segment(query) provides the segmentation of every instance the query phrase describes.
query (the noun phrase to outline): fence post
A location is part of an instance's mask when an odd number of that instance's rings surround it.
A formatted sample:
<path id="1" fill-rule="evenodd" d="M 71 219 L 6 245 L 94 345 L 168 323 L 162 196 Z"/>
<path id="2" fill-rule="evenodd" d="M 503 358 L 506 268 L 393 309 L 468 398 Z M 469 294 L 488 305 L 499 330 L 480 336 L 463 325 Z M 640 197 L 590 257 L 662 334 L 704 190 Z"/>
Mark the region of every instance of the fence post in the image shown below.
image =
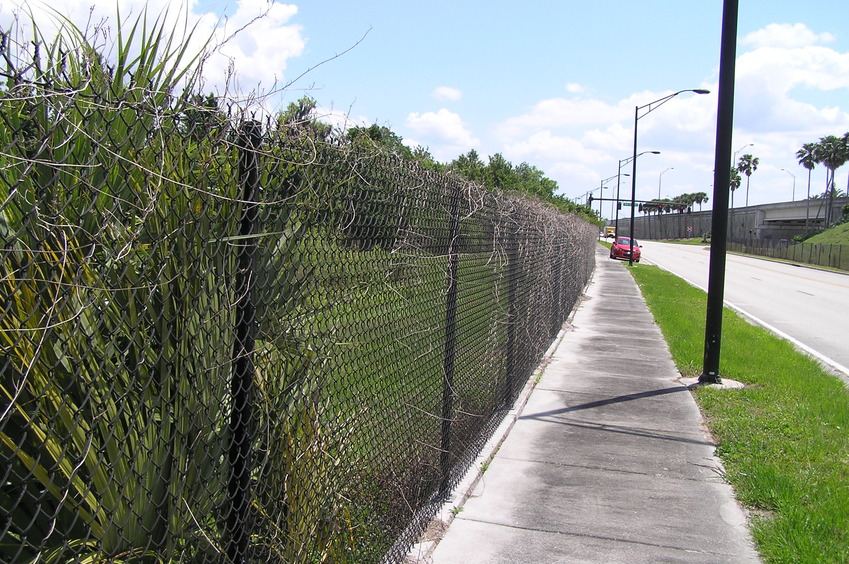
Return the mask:
<path id="1" fill-rule="evenodd" d="M 516 219 L 511 213 L 507 215 L 509 223 L 507 234 L 507 273 L 508 295 L 506 357 L 506 371 L 502 402 L 503 408 L 508 411 L 511 403 L 515 377 L 517 348 L 516 341 L 517 305 L 517 295 L 519 260 L 519 228 Z"/>
<path id="2" fill-rule="evenodd" d="M 447 277 L 445 332 L 443 368 L 443 383 L 440 462 L 441 479 L 439 495 L 441 500 L 447 498 L 450 488 L 450 473 L 451 467 L 450 446 L 450 440 L 454 393 L 455 352 L 456 340 L 456 317 L 458 286 L 459 248 L 459 212 L 460 186 L 459 182 L 452 182 L 449 207 L 449 237 L 447 251 L 448 256 Z"/>
<path id="3" fill-rule="evenodd" d="M 556 239 L 552 243 L 553 250 L 555 256 L 551 257 L 553 265 L 553 283 L 552 294 L 553 292 L 552 309 L 553 324 L 552 331 L 552 338 L 556 338 L 563 323 L 563 308 L 561 270 L 562 269 L 563 257 L 562 249 L 560 249 Z"/>
<path id="4" fill-rule="evenodd" d="M 247 563 L 247 557 L 250 528 L 248 521 L 250 502 L 250 470 L 254 392 L 254 373 L 253 356 L 255 333 L 255 310 L 252 298 L 256 244 L 254 237 L 258 206 L 254 199 L 259 191 L 259 172 L 258 151 L 261 140 L 261 124 L 256 121 L 249 121 L 242 125 L 239 140 L 239 179 L 243 186 L 242 201 L 242 213 L 238 240 L 236 246 L 238 250 L 238 268 L 235 282 L 236 310 L 231 393 L 230 443 L 228 458 L 230 471 L 228 485 L 230 506 L 227 515 L 225 531 L 229 561 L 236 564 Z"/>

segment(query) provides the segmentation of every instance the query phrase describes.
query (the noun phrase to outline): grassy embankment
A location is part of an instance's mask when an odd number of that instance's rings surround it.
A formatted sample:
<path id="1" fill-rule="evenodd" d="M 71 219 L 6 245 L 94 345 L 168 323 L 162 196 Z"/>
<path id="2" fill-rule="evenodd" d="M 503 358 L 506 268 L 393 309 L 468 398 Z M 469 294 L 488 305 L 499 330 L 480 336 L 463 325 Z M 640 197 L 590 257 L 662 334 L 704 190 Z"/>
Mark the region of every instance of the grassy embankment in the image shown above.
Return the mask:
<path id="1" fill-rule="evenodd" d="M 832 244 L 849 245 L 849 223 L 843 223 L 813 236 L 805 241 L 809 243 L 824 244 Z"/>
<path id="2" fill-rule="evenodd" d="M 849 245 L 849 222 L 832 227 L 805 240 L 805 243 L 830 245 Z M 678 244 L 705 245 L 704 240 L 700 237 L 685 239 L 678 239 L 663 241 Z"/>
<path id="3" fill-rule="evenodd" d="M 694 389 L 694 395 L 717 445 L 717 452 L 740 501 L 750 510 L 752 533 L 765 562 L 849 562 L 849 389 L 838 379 L 824 371 L 812 358 L 798 352 L 792 345 L 726 310 L 723 321 L 721 377 L 745 383 L 744 389 L 720 390 L 709 387 Z M 706 294 L 655 266 L 642 266 L 630 269 L 666 339 L 679 370 L 686 376 L 697 376 L 702 371 Z"/>

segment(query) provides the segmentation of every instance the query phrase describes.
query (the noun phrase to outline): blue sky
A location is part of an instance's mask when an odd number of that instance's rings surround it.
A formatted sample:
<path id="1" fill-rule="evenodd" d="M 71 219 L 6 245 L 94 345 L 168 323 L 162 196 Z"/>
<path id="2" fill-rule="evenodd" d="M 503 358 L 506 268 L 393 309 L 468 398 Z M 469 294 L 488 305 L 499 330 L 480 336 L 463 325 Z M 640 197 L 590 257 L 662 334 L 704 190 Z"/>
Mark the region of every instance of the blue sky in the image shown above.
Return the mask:
<path id="1" fill-rule="evenodd" d="M 530 162 L 558 182 L 562 194 L 576 199 L 617 173 L 619 161 L 632 155 L 634 108 L 681 89 L 708 88 L 711 95 L 682 94 L 639 121 L 639 150 L 659 150 L 661 155 L 645 155 L 638 160 L 637 198 L 671 197 L 686 192 L 705 191 L 712 197 L 717 79 L 721 32 L 722 0 L 687 0 L 503 1 L 431 0 L 427 2 L 327 0 L 269 4 L 262 0 L 197 0 L 189 5 L 191 14 L 210 27 L 222 16 L 228 32 L 240 27 L 265 8 L 271 11 L 220 47 L 237 72 L 239 82 L 226 88 L 230 96 L 256 88 L 264 92 L 286 85 L 265 100 L 266 107 L 278 109 L 306 94 L 318 101 L 323 118 L 333 123 L 385 124 L 411 144 L 422 144 L 444 163 L 473 148 L 484 158 L 499 152 L 512 163 Z M 845 0 L 740 0 L 734 147 L 760 158 L 760 166 L 750 179 L 749 204 L 785 201 L 805 195 L 808 174 L 794 158 L 802 144 L 849 131 L 849 10 Z M 71 0 L 50 3 L 76 18 L 87 17 L 88 6 L 95 3 L 107 14 L 114 13 L 114 2 Z M 205 70 L 209 90 L 223 91 L 225 62 L 210 60 Z M 824 168 L 813 171 L 812 192 L 822 192 L 825 180 Z M 735 207 L 745 202 L 745 178 L 743 189 L 735 194 Z M 838 181 L 845 190 L 848 170 L 838 170 Z M 123 13 L 142 3 L 121 0 Z M 168 2 L 149 0 L 151 12 Z M 0 7 L 0 23 L 12 9 Z"/>

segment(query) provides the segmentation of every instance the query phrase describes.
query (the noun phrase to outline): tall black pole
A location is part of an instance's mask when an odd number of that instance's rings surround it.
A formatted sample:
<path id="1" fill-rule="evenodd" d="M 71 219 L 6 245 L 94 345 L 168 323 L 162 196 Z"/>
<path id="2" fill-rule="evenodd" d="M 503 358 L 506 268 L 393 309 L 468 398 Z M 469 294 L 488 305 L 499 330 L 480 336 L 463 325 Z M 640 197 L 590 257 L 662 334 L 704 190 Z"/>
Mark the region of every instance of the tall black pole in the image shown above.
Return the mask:
<path id="1" fill-rule="evenodd" d="M 619 221 L 620 196 L 620 190 L 621 172 L 622 162 L 620 159 L 619 164 L 619 171 L 617 175 L 617 181 L 616 204 L 615 218 L 614 229 L 614 236 L 617 240 L 619 236 L 619 231 L 618 227 Z"/>
<path id="2" fill-rule="evenodd" d="M 262 138 L 261 123 L 254 121 L 244 123 L 239 139 L 239 172 L 243 188 L 242 216 L 240 224 L 235 294 L 238 298 L 236 306 L 231 393 L 230 445 L 228 457 L 230 468 L 228 487 L 230 506 L 226 521 L 226 530 L 228 538 L 227 553 L 230 563 L 243 564 L 247 562 L 250 534 L 250 474 L 251 445 L 253 438 L 254 371 L 253 359 L 254 343 L 255 308 L 252 295 L 255 276 L 254 266 L 257 244 L 254 236 L 259 208 L 256 199 L 260 187 L 259 150 Z"/>
<path id="3" fill-rule="evenodd" d="M 706 318 L 703 373 L 699 378 L 699 383 L 721 383 L 719 371 L 726 257 L 732 141 L 738 7 L 738 0 L 724 0 L 720 63 L 714 177 L 714 197 Z"/>
<path id="4" fill-rule="evenodd" d="M 443 389 L 440 464 L 441 477 L 440 488 L 440 499 L 446 499 L 450 491 L 451 462 L 450 449 L 450 440 L 455 391 L 454 387 L 457 310 L 459 254 L 459 225 L 460 183 L 455 181 L 451 189 L 450 201 L 449 236 L 447 247 L 448 265 L 446 277 L 446 312 L 443 366 Z"/>
<path id="5" fill-rule="evenodd" d="M 636 168 L 637 156 L 637 128 L 639 116 L 639 111 L 640 107 L 635 107 L 634 130 L 634 136 L 632 162 L 632 187 L 631 200 L 630 219 L 629 234 L 630 240 L 629 251 L 629 266 L 633 266 L 633 251 L 635 212 Z"/>

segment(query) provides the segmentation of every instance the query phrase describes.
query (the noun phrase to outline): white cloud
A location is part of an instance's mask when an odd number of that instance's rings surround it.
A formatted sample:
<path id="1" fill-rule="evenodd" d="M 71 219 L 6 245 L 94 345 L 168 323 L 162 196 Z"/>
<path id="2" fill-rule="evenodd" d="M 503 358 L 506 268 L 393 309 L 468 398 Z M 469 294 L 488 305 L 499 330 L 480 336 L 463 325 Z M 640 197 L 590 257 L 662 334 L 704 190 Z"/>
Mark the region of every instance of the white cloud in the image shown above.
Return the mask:
<path id="1" fill-rule="evenodd" d="M 849 108 L 844 101 L 849 93 L 849 54 L 821 45 L 834 39 L 829 33 L 816 34 L 802 24 L 791 25 L 772 25 L 748 35 L 743 43 L 754 48 L 738 56 L 735 102 L 735 149 L 750 141 L 756 145 L 747 151 L 760 159 L 760 166 L 750 179 L 750 203 L 778 201 L 792 197 L 793 174 L 796 182 L 795 198 L 799 198 L 807 189 L 807 172 L 796 163 L 795 153 L 804 143 L 817 141 L 822 136 L 832 134 L 840 135 L 849 130 Z M 812 193 L 822 192 L 823 167 L 817 167 L 813 174 L 811 189 Z"/>
<path id="2" fill-rule="evenodd" d="M 554 98 L 540 101 L 524 114 L 507 119 L 495 128 L 504 156 L 513 162 L 527 161 L 537 166 L 558 183 L 560 192 L 574 197 L 598 186 L 601 179 L 616 175 L 620 161 L 627 159 L 632 154 L 634 108 L 672 93 L 646 91 L 635 93 L 614 103 L 590 98 Z M 666 155 L 661 157 L 668 167 L 682 157 L 688 167 L 702 167 L 697 175 L 682 175 L 681 192 L 703 190 L 707 171 L 712 169 L 713 161 L 711 152 L 715 125 L 716 97 L 683 93 L 678 99 L 647 119 L 639 121 L 639 151 L 661 149 Z M 651 167 L 662 163 L 645 162 L 646 171 L 639 175 L 638 197 L 656 197 L 657 176 Z M 689 181 L 695 177 L 699 184 L 690 186 Z M 710 89 L 716 85 L 696 85 Z"/>
<path id="3" fill-rule="evenodd" d="M 845 107 L 841 109 L 817 102 L 818 93 L 839 90 L 849 90 L 849 53 L 844 53 L 816 44 L 817 38 L 827 34 L 816 36 L 803 25 L 794 26 L 771 26 L 754 33 L 758 39 L 752 42 L 757 48 L 738 56 L 736 71 L 737 77 L 736 110 L 738 126 L 750 130 L 810 132 L 812 134 L 830 128 L 844 128 L 849 118 Z M 795 41 L 787 38 L 792 30 Z"/>
<path id="4" fill-rule="evenodd" d="M 751 153 L 761 159 L 761 166 L 750 180 L 750 204 L 790 199 L 793 179 L 782 168 L 797 176 L 797 199 L 808 176 L 796 163 L 795 152 L 804 143 L 818 140 L 821 136 L 849 131 L 849 105 L 841 101 L 849 98 L 849 54 L 828 46 L 835 39 L 830 33 L 815 33 L 804 25 L 772 24 L 745 36 L 736 66 L 734 150 L 752 142 Z M 559 184 L 561 192 L 576 197 L 617 172 L 617 162 L 632 155 L 634 108 L 673 92 L 634 92 L 614 102 L 593 98 L 581 84 L 569 83 L 565 90 L 574 95 L 545 99 L 494 126 L 496 146 L 489 150 L 502 152 L 511 162 L 527 161 L 539 167 Z M 672 196 L 686 192 L 706 191 L 712 199 L 717 97 L 717 83 L 686 85 L 712 90 L 712 95 L 683 94 L 639 121 L 639 150 L 660 150 L 662 154 L 639 159 L 636 198 L 657 198 L 660 172 L 671 166 L 676 170 L 663 178 L 664 195 Z M 814 170 L 813 191 L 820 190 L 822 170 Z"/>
<path id="5" fill-rule="evenodd" d="M 439 160 L 450 160 L 478 145 L 480 141 L 468 130 L 458 114 L 442 108 L 436 112 L 409 113 L 404 126 L 413 133 L 407 144 L 413 144 L 431 148 L 435 158 Z"/>
<path id="6" fill-rule="evenodd" d="M 328 124 L 341 131 L 345 131 L 351 127 L 366 127 L 370 126 L 372 122 L 367 119 L 363 116 L 354 117 L 342 111 L 323 107 L 317 107 L 314 111 L 314 116 L 320 121 Z"/>
<path id="7" fill-rule="evenodd" d="M 764 28 L 747 34 L 741 41 L 741 45 L 749 45 L 755 48 L 769 47 L 788 48 L 795 48 L 834 41 L 834 36 L 829 33 L 816 34 L 805 25 L 800 23 L 794 24 L 778 24 L 774 23 L 768 25 Z"/>
<path id="8" fill-rule="evenodd" d="M 460 90 L 450 87 L 444 86 L 435 88 L 431 95 L 431 96 L 437 100 L 442 101 L 456 101 L 462 99 L 462 93 Z"/>
<path id="9" fill-rule="evenodd" d="M 527 112 L 521 115 L 509 118 L 496 126 L 496 133 L 500 138 L 509 139 L 528 134 L 541 129 L 595 126 L 601 124 L 611 124 L 626 118 L 627 114 L 623 108 L 612 106 L 604 101 L 584 98 L 574 99 L 558 97 L 539 101 Z"/>
<path id="10" fill-rule="evenodd" d="M 237 72 L 239 83 L 237 88 L 243 92 L 259 86 L 264 90 L 283 87 L 289 78 L 285 74 L 288 59 L 299 56 L 304 52 L 305 40 L 301 34 L 301 26 L 287 23 L 297 12 L 297 6 L 266 2 L 262 0 L 240 0 L 235 13 L 220 26 L 215 36 L 220 45 L 205 65 L 205 75 L 213 77 L 224 76 L 231 63 Z"/>
<path id="11" fill-rule="evenodd" d="M 266 93 L 282 86 L 290 78 L 285 75 L 288 60 L 303 53 L 306 42 L 302 35 L 300 26 L 288 23 L 297 12 L 297 6 L 262 0 L 237 0 L 233 14 L 220 20 L 215 14 L 194 12 L 197 2 L 176 5 L 168 0 L 119 0 L 116 7 L 116 0 L 66 0 L 61 7 L 61 13 L 81 29 L 100 29 L 98 41 L 105 44 L 107 56 L 115 52 L 112 43 L 117 41 L 116 17 L 117 9 L 125 20 L 132 23 L 146 11 L 149 24 L 161 16 L 166 31 L 174 30 L 177 34 L 172 38 L 176 46 L 187 39 L 181 33 L 197 24 L 188 51 L 193 55 L 203 49 L 205 40 L 211 40 L 206 50 L 211 51 L 204 65 L 204 90 L 224 94 L 228 84 L 228 74 L 232 68 L 236 73 L 235 81 L 230 81 L 229 94 L 238 96 L 261 91 Z M 28 13 L 32 13 L 39 30 L 49 39 L 55 35 L 57 22 L 55 16 L 48 4 L 23 0 L 7 0 L 0 9 L 0 24 L 7 30 L 16 14 L 25 30 L 30 27 Z"/>

